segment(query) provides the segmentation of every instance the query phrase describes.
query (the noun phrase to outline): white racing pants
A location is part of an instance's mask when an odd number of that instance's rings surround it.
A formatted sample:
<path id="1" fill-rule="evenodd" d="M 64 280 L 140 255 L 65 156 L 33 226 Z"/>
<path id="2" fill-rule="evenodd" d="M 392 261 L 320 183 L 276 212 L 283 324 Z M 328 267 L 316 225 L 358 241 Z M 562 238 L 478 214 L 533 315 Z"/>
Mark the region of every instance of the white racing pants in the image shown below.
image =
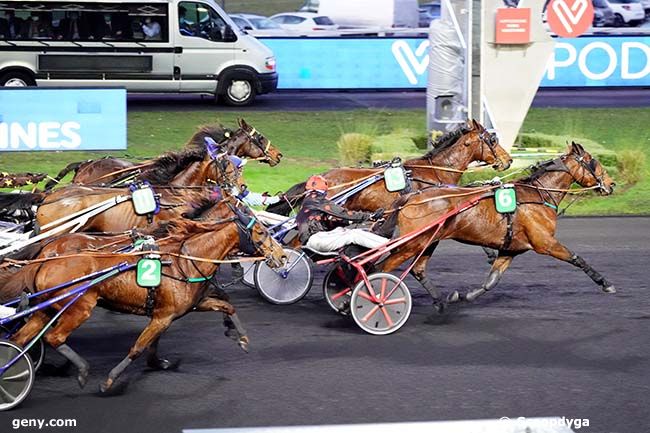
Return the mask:
<path id="1" fill-rule="evenodd" d="M 310 249 L 321 252 L 334 252 L 348 245 L 354 244 L 371 249 L 376 248 L 388 242 L 390 240 L 383 237 L 362 229 L 352 229 L 340 227 L 330 231 L 316 233 L 310 237 L 306 245 Z"/>

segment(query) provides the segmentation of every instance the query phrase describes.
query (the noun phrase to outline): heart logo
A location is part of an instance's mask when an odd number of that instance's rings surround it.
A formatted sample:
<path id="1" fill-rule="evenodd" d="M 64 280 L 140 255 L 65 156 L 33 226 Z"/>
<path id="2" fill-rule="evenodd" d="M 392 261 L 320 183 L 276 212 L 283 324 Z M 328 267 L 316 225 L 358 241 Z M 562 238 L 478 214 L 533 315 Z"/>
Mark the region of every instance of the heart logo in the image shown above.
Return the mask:
<path id="1" fill-rule="evenodd" d="M 591 25 L 594 17 L 594 10 L 591 0 L 553 0 L 549 6 L 548 11 L 548 21 L 552 31 L 563 37 L 576 37 L 587 31 Z"/>
<path id="2" fill-rule="evenodd" d="M 405 75 L 408 81 L 413 85 L 418 85 L 418 76 L 422 75 L 428 67 L 429 61 L 428 49 L 430 45 L 429 41 L 424 41 L 413 51 L 412 47 L 404 40 L 398 40 L 393 43 L 392 48 L 392 52 L 395 58 Z"/>

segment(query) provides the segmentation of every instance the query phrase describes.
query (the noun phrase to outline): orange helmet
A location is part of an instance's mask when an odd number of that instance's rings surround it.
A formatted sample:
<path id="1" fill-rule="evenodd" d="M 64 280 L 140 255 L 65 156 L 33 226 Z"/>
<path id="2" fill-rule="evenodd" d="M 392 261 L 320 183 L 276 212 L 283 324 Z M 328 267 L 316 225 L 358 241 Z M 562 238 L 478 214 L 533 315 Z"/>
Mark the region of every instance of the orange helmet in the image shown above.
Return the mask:
<path id="1" fill-rule="evenodd" d="M 322 176 L 318 175 L 314 175 L 309 178 L 306 183 L 306 187 L 305 187 L 307 191 L 314 191 L 322 193 L 326 193 L 328 189 L 328 183 L 326 179 Z"/>

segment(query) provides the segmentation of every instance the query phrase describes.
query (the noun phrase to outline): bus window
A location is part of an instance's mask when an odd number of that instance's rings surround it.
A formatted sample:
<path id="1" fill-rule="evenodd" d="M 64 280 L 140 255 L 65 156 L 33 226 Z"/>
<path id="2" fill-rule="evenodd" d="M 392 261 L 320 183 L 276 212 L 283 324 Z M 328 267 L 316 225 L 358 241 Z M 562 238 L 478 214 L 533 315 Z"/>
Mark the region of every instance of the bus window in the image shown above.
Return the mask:
<path id="1" fill-rule="evenodd" d="M 23 2 L 15 2 L 15 6 L 11 3 L 4 3 L 3 6 L 11 9 L 0 10 L 0 39 L 11 40 L 103 41 L 114 41 L 131 42 L 142 41 L 165 42 L 169 41 L 168 16 L 168 4 L 136 3 L 117 4 L 113 3 L 63 2 L 39 4 L 37 10 L 30 10 L 30 4 Z"/>

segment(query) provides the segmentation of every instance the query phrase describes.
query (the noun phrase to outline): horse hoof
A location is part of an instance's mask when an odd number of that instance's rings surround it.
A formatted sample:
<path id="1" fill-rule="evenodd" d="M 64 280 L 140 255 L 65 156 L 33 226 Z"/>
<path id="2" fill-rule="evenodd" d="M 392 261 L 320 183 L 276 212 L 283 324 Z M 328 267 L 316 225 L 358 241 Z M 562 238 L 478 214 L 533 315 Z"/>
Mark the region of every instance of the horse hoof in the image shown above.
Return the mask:
<path id="1" fill-rule="evenodd" d="M 610 285 L 602 289 L 603 291 L 603 292 L 612 294 L 617 292 L 616 288 L 614 286 Z"/>
<path id="2" fill-rule="evenodd" d="M 113 384 L 113 380 L 109 378 L 104 382 L 100 383 L 99 389 L 101 393 L 105 393 L 111 388 Z"/>
<path id="3" fill-rule="evenodd" d="M 446 303 L 441 301 L 435 301 L 433 305 L 433 307 L 437 314 L 442 315 L 446 312 L 447 308 L 446 307 Z"/>
<path id="4" fill-rule="evenodd" d="M 453 291 L 455 292 L 450 293 L 447 298 L 447 303 L 451 304 L 456 303 L 457 303 L 463 300 L 463 298 L 461 294 L 457 291 Z"/>
<path id="5" fill-rule="evenodd" d="M 486 291 L 482 289 L 478 289 L 467 293 L 464 298 L 467 302 L 471 302 L 475 301 L 478 297 L 484 293 Z"/>
<path id="6" fill-rule="evenodd" d="M 158 359 L 156 360 L 148 361 L 147 364 L 150 369 L 165 371 L 170 370 L 174 370 L 178 368 L 180 364 L 180 360 L 179 359 L 172 361 L 165 359 Z"/>
<path id="7" fill-rule="evenodd" d="M 249 340 L 247 336 L 243 336 L 238 340 L 238 344 L 239 346 L 244 352 L 249 353 Z"/>
<path id="8" fill-rule="evenodd" d="M 80 371 L 77 378 L 79 386 L 83 389 L 87 383 L 88 379 L 89 371 L 87 370 L 83 371 Z"/>

